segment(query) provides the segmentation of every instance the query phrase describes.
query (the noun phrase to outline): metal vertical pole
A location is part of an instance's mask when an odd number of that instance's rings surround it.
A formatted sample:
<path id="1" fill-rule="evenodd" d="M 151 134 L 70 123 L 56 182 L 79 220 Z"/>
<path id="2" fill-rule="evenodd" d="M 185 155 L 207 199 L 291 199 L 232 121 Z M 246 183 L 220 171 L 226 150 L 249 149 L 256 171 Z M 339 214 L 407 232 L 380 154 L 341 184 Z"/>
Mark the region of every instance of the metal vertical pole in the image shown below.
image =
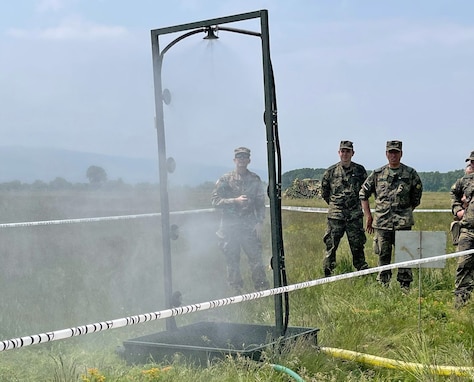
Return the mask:
<path id="1" fill-rule="evenodd" d="M 165 136 L 164 117 L 162 95 L 162 83 L 161 79 L 162 63 L 163 56 L 160 54 L 159 41 L 159 35 L 152 32 L 152 49 L 153 63 L 154 85 L 155 107 L 158 150 L 159 166 L 160 194 L 160 207 L 162 226 L 163 267 L 164 275 L 164 287 L 165 303 L 167 308 L 171 308 L 172 290 L 172 271 L 171 256 L 170 233 L 170 217 L 168 191 Z M 166 318 L 166 329 L 171 330 L 176 329 L 176 323 L 174 317 Z"/>
<path id="2" fill-rule="evenodd" d="M 270 55 L 270 50 L 268 20 L 268 14 L 267 10 L 260 10 L 263 68 L 265 96 L 265 120 L 267 140 L 267 149 L 269 180 L 269 190 L 272 246 L 272 267 L 273 271 L 274 287 L 282 287 L 282 281 L 280 269 L 281 259 L 281 239 L 280 241 L 281 216 L 279 213 L 280 198 L 277 181 L 275 158 L 275 144 L 274 119 L 276 116 L 273 109 L 274 101 L 274 83 Z M 283 318 L 282 295 L 278 294 L 274 296 L 275 312 L 275 321 L 277 333 L 283 333 Z"/>

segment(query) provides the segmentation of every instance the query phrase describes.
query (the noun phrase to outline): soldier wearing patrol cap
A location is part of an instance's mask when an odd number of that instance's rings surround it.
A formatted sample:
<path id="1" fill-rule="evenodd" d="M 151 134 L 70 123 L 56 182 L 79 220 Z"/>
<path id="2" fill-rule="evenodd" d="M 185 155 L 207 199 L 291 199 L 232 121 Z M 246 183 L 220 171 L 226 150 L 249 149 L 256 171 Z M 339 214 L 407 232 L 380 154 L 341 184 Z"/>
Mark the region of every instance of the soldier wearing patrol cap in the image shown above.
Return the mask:
<path id="1" fill-rule="evenodd" d="M 239 147 L 234 150 L 234 157 L 235 169 L 231 172 L 225 174 L 217 181 L 211 197 L 212 205 L 221 212 L 221 220 L 219 229 L 216 233 L 218 237 L 218 244 L 225 256 L 227 267 L 227 275 L 229 284 L 236 292 L 240 292 L 243 286 L 243 281 L 240 269 L 240 258 L 241 248 L 246 254 L 250 265 L 253 283 L 256 290 L 263 290 L 269 288 L 262 257 L 262 245 L 261 238 L 262 226 L 265 216 L 265 192 L 263 184 L 259 176 L 246 168 L 250 162 L 250 149 L 243 147 Z"/>
<path id="2" fill-rule="evenodd" d="M 465 177 L 470 174 L 474 173 L 474 166 L 471 166 L 471 163 L 468 163 L 465 168 L 464 172 L 464 176 L 456 180 L 456 181 L 451 187 L 451 201 L 454 202 L 453 198 L 456 194 L 461 193 L 460 201 L 463 203 L 460 206 L 462 211 L 467 208 L 470 202 L 463 193 L 462 188 L 465 182 Z M 450 225 L 450 231 L 453 245 L 457 246 L 459 241 L 460 231 L 461 227 L 460 224 L 460 220 L 453 211 L 454 218 Z M 466 161 L 470 160 L 469 157 Z"/>
<path id="3" fill-rule="evenodd" d="M 395 243 L 395 230 L 410 230 L 414 224 L 413 211 L 420 203 L 423 189 L 421 180 L 416 170 L 401 163 L 402 152 L 402 141 L 392 140 L 386 142 L 386 157 L 389 163 L 373 171 L 362 185 L 359 195 L 366 220 L 366 231 L 371 234 L 375 232 L 374 241 L 374 251 L 379 257 L 379 266 L 387 265 L 391 263 L 393 247 Z M 403 290 L 408 290 L 413 279 L 412 272 L 410 268 L 400 268 L 396 278 Z M 379 272 L 377 280 L 383 285 L 388 286 L 392 275 L 391 269 Z M 373 194 L 375 198 L 375 215 L 373 218 L 369 204 L 369 198 Z"/>
<path id="4" fill-rule="evenodd" d="M 474 151 L 471 151 L 470 156 L 464 160 L 466 161 L 464 162 L 469 162 L 474 163 Z"/>
<path id="5" fill-rule="evenodd" d="M 452 211 L 455 219 L 459 221 L 460 230 L 457 249 L 459 251 L 466 251 L 474 248 L 474 212 L 472 208 L 468 208 L 471 201 L 474 196 L 474 173 L 467 173 L 452 186 L 450 191 Z M 455 308 L 459 309 L 468 303 L 474 286 L 474 255 L 469 254 L 458 257 L 455 281 Z M 474 165 L 474 150 L 466 160 L 466 162 L 470 162 L 471 166 Z"/>
<path id="6" fill-rule="evenodd" d="M 331 166 L 324 172 L 321 183 L 321 189 L 322 197 L 328 205 L 327 224 L 323 240 L 326 247 L 323 263 L 323 270 L 326 277 L 331 276 L 336 264 L 336 252 L 343 236 L 347 235 L 352 257 L 353 266 L 358 270 L 367 269 L 368 265 L 365 258 L 364 248 L 366 240 L 363 224 L 363 214 L 359 200 L 358 194 L 362 184 L 367 177 L 367 172 L 363 166 L 352 161 L 354 153 L 353 142 L 346 140 L 340 142 L 338 153 L 340 158 L 339 162 Z"/>

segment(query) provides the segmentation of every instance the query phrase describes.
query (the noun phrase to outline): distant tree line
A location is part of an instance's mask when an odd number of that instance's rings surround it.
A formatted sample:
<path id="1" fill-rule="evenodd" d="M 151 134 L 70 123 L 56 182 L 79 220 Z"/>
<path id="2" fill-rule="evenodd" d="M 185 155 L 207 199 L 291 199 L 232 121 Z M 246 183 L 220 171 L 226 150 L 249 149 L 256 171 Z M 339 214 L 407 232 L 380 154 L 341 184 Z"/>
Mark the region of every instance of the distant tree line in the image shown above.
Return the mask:
<path id="1" fill-rule="evenodd" d="M 40 180 L 36 180 L 31 183 L 24 183 L 18 180 L 8 182 L 0 183 L 0 191 L 46 191 L 69 190 L 79 191 L 96 190 L 100 189 L 105 190 L 150 189 L 158 189 L 158 185 L 149 183 L 140 183 L 133 185 L 127 184 L 120 178 L 116 180 L 108 180 L 107 173 L 102 167 L 93 165 L 88 167 L 85 176 L 89 181 L 88 183 L 72 183 L 61 177 L 56 177 L 53 181 L 47 182 Z"/>
<path id="2" fill-rule="evenodd" d="M 0 183 L 0 191 L 54 191 L 65 190 L 78 191 L 101 190 L 107 191 L 122 190 L 128 190 L 137 189 L 144 190 L 159 189 L 159 184 L 145 182 L 134 184 L 127 184 L 120 178 L 116 180 L 108 180 L 100 185 L 88 183 L 72 183 L 61 177 L 57 177 L 53 181 L 47 182 L 41 180 L 37 180 L 31 183 L 25 183 L 17 180 Z"/>
<path id="3" fill-rule="evenodd" d="M 446 173 L 434 172 L 418 172 L 423 183 L 423 187 L 425 191 L 436 192 L 448 192 L 453 183 L 464 174 L 464 170 L 455 170 Z M 321 180 L 324 173 L 325 169 L 319 168 L 314 169 L 312 168 L 302 168 L 289 171 L 282 174 L 282 190 L 285 190 L 293 184 L 293 182 L 296 178 L 300 179 L 316 179 Z"/>
<path id="4" fill-rule="evenodd" d="M 22 190 L 41 191 L 72 190 L 79 191 L 96 190 L 101 189 L 101 190 L 154 189 L 158 190 L 160 184 L 152 183 L 140 183 L 133 185 L 125 183 L 121 178 L 114 180 L 109 180 L 106 171 L 102 168 L 98 166 L 90 166 L 87 170 L 85 176 L 89 182 L 79 183 L 72 183 L 61 177 L 57 177 L 53 180 L 49 182 L 37 180 L 32 183 L 24 183 L 18 180 L 8 182 L 0 183 L 0 191 L 18 191 Z M 446 173 L 434 172 L 419 172 L 425 191 L 438 192 L 445 192 L 449 191 L 452 184 L 459 178 L 463 176 L 465 170 L 455 170 Z M 320 168 L 302 168 L 289 171 L 282 174 L 282 191 L 284 191 L 292 185 L 295 179 L 314 179 L 321 180 L 326 169 Z M 196 187 L 199 188 L 206 188 L 212 189 L 214 183 L 210 182 Z"/>

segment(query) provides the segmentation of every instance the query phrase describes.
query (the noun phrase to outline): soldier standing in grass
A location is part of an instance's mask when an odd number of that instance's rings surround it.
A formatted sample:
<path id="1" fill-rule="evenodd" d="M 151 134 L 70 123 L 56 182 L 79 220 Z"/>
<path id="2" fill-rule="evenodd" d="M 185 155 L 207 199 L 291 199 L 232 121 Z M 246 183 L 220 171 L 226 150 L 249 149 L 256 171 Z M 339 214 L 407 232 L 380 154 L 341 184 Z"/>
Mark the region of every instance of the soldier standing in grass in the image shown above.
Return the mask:
<path id="1" fill-rule="evenodd" d="M 250 162 L 250 150 L 245 147 L 239 147 L 234 150 L 234 157 L 235 169 L 221 177 L 217 182 L 212 194 L 212 205 L 221 211 L 222 215 L 219 229 L 217 233 L 219 240 L 218 244 L 225 256 L 227 265 L 227 273 L 229 285 L 236 291 L 240 293 L 243 286 L 243 281 L 240 269 L 240 259 L 241 247 L 247 256 L 251 270 L 252 278 L 256 290 L 263 290 L 269 288 L 262 257 L 262 244 L 261 240 L 262 226 L 265 215 L 265 191 L 260 177 L 246 168 Z"/>
<path id="2" fill-rule="evenodd" d="M 395 232 L 399 230 L 410 230 L 414 224 L 413 211 L 420 203 L 422 194 L 422 182 L 416 170 L 400 162 L 403 154 L 401 141 L 394 140 L 386 142 L 386 156 L 389 163 L 372 172 L 363 184 L 359 194 L 366 221 L 366 231 L 371 234 L 375 231 L 374 244 L 374 251 L 379 257 L 379 266 L 391 264 L 393 246 L 395 245 Z M 403 290 L 409 290 L 410 284 L 413 280 L 412 270 L 408 268 L 399 268 L 397 276 L 397 280 Z M 383 286 L 388 286 L 392 275 L 391 270 L 386 270 L 379 273 L 377 279 Z M 375 216 L 373 219 L 369 204 L 369 197 L 373 194 L 375 198 Z"/>
<path id="3" fill-rule="evenodd" d="M 453 245 L 457 246 L 458 244 L 460 232 L 460 220 L 454 215 L 454 219 L 450 226 L 450 231 L 452 239 Z M 464 176 L 456 181 L 451 188 L 451 190 L 458 190 L 461 188 Z M 473 165 L 472 167 L 470 163 L 465 167 L 465 176 L 473 173 L 474 171 Z M 463 195 L 461 200 L 463 203 L 462 205 L 463 209 L 467 208 L 466 196 Z"/>
<path id="4" fill-rule="evenodd" d="M 455 219 L 460 220 L 460 230 L 457 251 L 464 251 L 474 249 L 474 209 L 470 208 L 470 202 L 474 195 L 474 173 L 467 174 L 456 182 L 452 187 L 450 191 L 452 211 Z M 466 305 L 474 288 L 474 254 L 459 256 L 458 260 L 455 279 L 455 307 L 458 309 Z M 474 166 L 474 150 L 465 161 Z"/>
<path id="5" fill-rule="evenodd" d="M 330 277 L 336 265 L 336 252 L 342 238 L 346 233 L 352 255 L 353 266 L 358 270 L 367 269 L 368 265 L 365 258 L 364 248 L 366 240 L 363 224 L 363 214 L 358 195 L 362 184 L 367 177 L 367 172 L 363 166 L 351 161 L 354 153 L 352 141 L 341 141 L 338 153 L 340 158 L 339 162 L 329 167 L 323 175 L 321 186 L 322 197 L 328 205 L 327 226 L 323 240 L 326 247 L 325 256 L 323 262 L 323 270 L 326 277 Z"/>

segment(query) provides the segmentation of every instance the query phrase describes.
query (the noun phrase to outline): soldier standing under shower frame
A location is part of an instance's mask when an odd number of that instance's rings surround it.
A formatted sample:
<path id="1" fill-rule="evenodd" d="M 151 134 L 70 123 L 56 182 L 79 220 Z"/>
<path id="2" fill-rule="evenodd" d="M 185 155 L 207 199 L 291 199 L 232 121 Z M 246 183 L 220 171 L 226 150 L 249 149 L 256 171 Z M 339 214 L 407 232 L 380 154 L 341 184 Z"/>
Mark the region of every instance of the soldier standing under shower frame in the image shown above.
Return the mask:
<path id="1" fill-rule="evenodd" d="M 212 205 L 221 211 L 221 220 L 219 229 L 216 233 L 218 237 L 218 244 L 226 258 L 228 283 L 236 292 L 240 293 L 243 286 L 243 281 L 240 269 L 240 257 L 241 249 L 246 253 L 251 270 L 251 274 L 255 289 L 259 291 L 270 288 L 267 280 L 263 263 L 261 235 L 265 212 L 265 194 L 263 184 L 259 176 L 246 168 L 250 162 L 250 149 L 243 147 L 239 147 L 234 150 L 234 157 L 235 169 L 224 175 L 217 181 L 211 197 Z"/>

